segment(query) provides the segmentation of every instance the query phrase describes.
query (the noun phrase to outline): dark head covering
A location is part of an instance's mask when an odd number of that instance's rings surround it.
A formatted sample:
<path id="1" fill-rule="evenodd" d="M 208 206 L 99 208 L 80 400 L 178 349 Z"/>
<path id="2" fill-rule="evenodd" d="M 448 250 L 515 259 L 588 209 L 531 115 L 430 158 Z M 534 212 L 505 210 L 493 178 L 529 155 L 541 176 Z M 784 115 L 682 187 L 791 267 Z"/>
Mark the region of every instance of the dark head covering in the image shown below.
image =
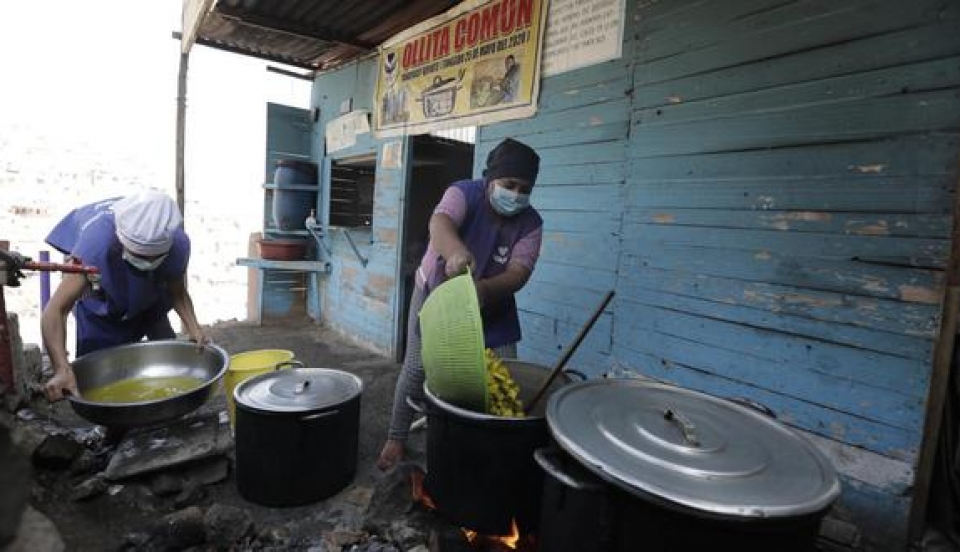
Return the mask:
<path id="1" fill-rule="evenodd" d="M 532 185 L 538 176 L 540 158 L 536 152 L 528 146 L 513 139 L 507 138 L 500 143 L 489 153 L 483 175 L 488 181 L 500 178 L 519 178 L 529 181 Z"/>

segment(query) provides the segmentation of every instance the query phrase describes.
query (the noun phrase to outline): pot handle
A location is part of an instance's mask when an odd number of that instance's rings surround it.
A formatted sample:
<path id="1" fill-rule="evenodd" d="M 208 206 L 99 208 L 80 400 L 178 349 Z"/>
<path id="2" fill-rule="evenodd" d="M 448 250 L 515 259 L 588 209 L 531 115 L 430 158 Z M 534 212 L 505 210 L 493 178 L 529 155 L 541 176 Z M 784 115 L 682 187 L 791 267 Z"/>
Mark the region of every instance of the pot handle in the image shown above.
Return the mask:
<path id="1" fill-rule="evenodd" d="M 302 421 L 310 421 L 325 418 L 339 414 L 341 412 L 338 410 L 332 410 L 328 411 L 304 416 L 299 419 Z"/>
<path id="2" fill-rule="evenodd" d="M 589 378 L 585 374 L 577 370 L 573 369 L 564 369 L 563 374 L 577 377 L 581 381 L 585 381 Z"/>
<path id="3" fill-rule="evenodd" d="M 664 411 L 663 415 L 664 419 L 675 424 L 679 429 L 683 438 L 690 447 L 700 447 L 700 442 L 696 432 L 696 426 L 688 417 L 681 413 L 669 408 Z"/>
<path id="4" fill-rule="evenodd" d="M 304 368 L 305 364 L 301 361 L 297 360 L 287 360 L 289 361 L 284 361 L 277 363 L 274 367 L 274 372 L 288 366 L 295 366 L 299 368 Z"/>
<path id="5" fill-rule="evenodd" d="M 727 400 L 732 402 L 752 409 L 772 418 L 777 419 L 777 415 L 772 409 L 761 403 L 745 397 L 727 397 Z"/>
<path id="6" fill-rule="evenodd" d="M 534 450 L 534 458 L 538 465 L 549 475 L 569 487 L 578 490 L 598 490 L 602 488 L 600 485 L 591 484 L 576 480 L 565 472 L 550 456 L 554 456 L 549 449 L 542 448 Z"/>
<path id="7" fill-rule="evenodd" d="M 425 414 L 425 407 L 423 403 L 417 403 L 413 398 L 408 395 L 406 398 L 406 404 L 416 412 L 419 414 Z"/>

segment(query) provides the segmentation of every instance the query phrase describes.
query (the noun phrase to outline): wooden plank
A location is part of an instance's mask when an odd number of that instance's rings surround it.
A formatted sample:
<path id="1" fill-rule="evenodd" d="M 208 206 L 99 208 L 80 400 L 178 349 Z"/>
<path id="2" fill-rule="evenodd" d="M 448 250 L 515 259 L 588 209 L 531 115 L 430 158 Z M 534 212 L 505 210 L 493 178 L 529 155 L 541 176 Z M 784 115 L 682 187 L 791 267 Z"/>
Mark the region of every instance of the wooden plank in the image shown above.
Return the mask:
<path id="1" fill-rule="evenodd" d="M 541 82 L 540 100 L 554 98 L 561 96 L 571 91 L 579 91 L 594 87 L 613 86 L 622 79 L 631 77 L 631 68 L 632 63 L 629 57 L 629 50 L 625 49 L 623 58 L 609 61 L 594 65 L 543 78 Z M 625 35 L 629 34 L 630 22 L 625 25 Z"/>
<path id="2" fill-rule="evenodd" d="M 649 208 L 682 208 L 752 210 L 781 212 L 786 211 L 842 211 L 847 212 L 923 214 L 945 215 L 949 213 L 950 175 L 935 176 L 863 178 L 859 177 L 792 177 L 770 178 L 663 180 L 639 180 L 629 177 L 630 186 L 625 190 L 625 200 L 630 207 Z"/>
<path id="3" fill-rule="evenodd" d="M 747 151 L 639 159 L 630 166 L 631 182 L 678 180 L 736 181 L 758 179 L 767 181 L 798 177 L 813 181 L 831 177 L 859 177 L 863 179 L 944 175 L 955 175 L 960 147 L 960 134 L 952 132 L 932 135 L 886 137 L 880 140 L 857 142 L 813 144 L 793 147 Z M 631 148 L 628 153 L 632 156 L 642 156 L 643 152 Z"/>
<path id="4" fill-rule="evenodd" d="M 617 61 L 615 66 L 610 64 L 604 64 L 603 72 L 597 72 L 603 78 L 582 80 L 578 78 L 565 85 L 557 84 L 551 76 L 542 80 L 540 95 L 538 99 L 538 117 L 552 116 L 554 113 L 578 107 L 605 103 L 615 100 L 627 98 L 632 90 L 632 74 L 627 69 L 622 61 Z M 572 74 L 580 75 L 580 71 L 573 71 Z"/>
<path id="5" fill-rule="evenodd" d="M 791 315 L 777 310 L 759 309 L 748 306 L 718 302 L 694 297 L 670 294 L 658 289 L 649 289 L 631 280 L 625 280 L 618 284 L 618 295 L 622 300 L 718 320 L 735 323 L 754 328 L 764 328 L 785 334 L 907 358 L 922 362 L 928 362 L 933 352 L 933 342 L 927 338 L 881 331 L 850 325 L 833 324 L 811 317 Z M 823 308 L 816 309 L 808 307 L 809 311 L 828 310 Z M 818 314 L 820 318 L 828 317 Z"/>
<path id="6" fill-rule="evenodd" d="M 588 291 L 581 293 L 585 300 L 586 308 L 553 302 L 535 301 L 528 295 L 518 297 L 518 304 L 521 310 L 529 314 L 531 324 L 547 334 L 555 336 L 563 336 L 572 340 L 600 303 L 604 294 Z M 595 333 L 608 335 L 605 342 L 609 343 L 609 337 L 612 331 L 613 318 L 609 306 L 606 311 L 596 323 L 594 327 Z"/>
<path id="7" fill-rule="evenodd" d="M 622 278 L 617 288 L 628 298 L 632 292 L 645 293 L 649 291 L 668 296 L 677 296 L 748 308 L 773 313 L 777 316 L 795 317 L 823 323 L 824 331 L 843 332 L 842 325 L 882 332 L 885 342 L 891 339 L 891 334 L 910 337 L 931 343 L 939 327 L 939 311 L 938 306 L 819 291 L 775 284 L 648 268 L 638 270 L 621 272 Z M 909 341 L 899 345 L 891 342 L 890 347 L 913 348 Z M 555 294 L 560 295 L 566 290 L 561 289 Z"/>
<path id="8" fill-rule="evenodd" d="M 579 281 L 560 283 L 538 281 L 534 284 L 525 286 L 517 294 L 518 300 L 525 304 L 538 303 L 549 303 L 562 306 L 572 307 L 576 310 L 585 311 L 597 305 L 603 296 L 603 291 L 586 292 Z"/>
<path id="9" fill-rule="evenodd" d="M 628 367 L 645 376 L 721 397 L 746 397 L 772 408 L 782 422 L 801 429 L 890 457 L 910 462 L 916 458 L 919 440 L 917 431 L 897 428 L 844 412 L 827 409 L 822 405 L 799 400 L 789 395 L 780 394 L 749 384 L 728 379 L 637 350 L 631 342 L 615 334 L 614 347 L 611 356 L 612 362 Z"/>
<path id="10" fill-rule="evenodd" d="M 572 282 L 578 283 L 583 290 L 604 293 L 615 286 L 616 274 L 616 267 L 605 266 L 597 267 L 579 267 L 555 263 L 547 260 L 540 260 L 530 282 L 526 285 L 535 285 L 540 282 L 559 284 L 568 284 Z"/>
<path id="11" fill-rule="evenodd" d="M 592 161 L 588 164 L 559 166 L 541 164 L 540 170 L 537 180 L 536 194 L 539 195 L 539 191 L 548 186 L 575 185 L 608 184 L 619 184 L 624 182 L 627 164 L 623 161 L 600 163 Z"/>
<path id="12" fill-rule="evenodd" d="M 670 124 L 700 120 L 733 118 L 741 114 L 782 110 L 817 105 L 823 106 L 852 99 L 874 98 L 907 93 L 917 93 L 960 86 L 960 57 L 953 56 L 949 58 L 816 80 L 808 81 L 699 101 L 686 100 L 668 105 L 642 108 L 634 111 L 634 119 L 645 124 Z"/>
<path id="13" fill-rule="evenodd" d="M 545 211 L 588 212 L 596 212 L 600 211 L 613 212 L 617 210 L 618 205 L 622 205 L 621 194 L 622 187 L 614 185 L 588 185 L 546 186 L 542 187 L 538 185 L 535 189 L 531 200 L 538 210 Z"/>
<path id="14" fill-rule="evenodd" d="M 750 28 L 750 22 L 755 21 L 755 16 L 792 3 L 784 0 L 752 0 L 746 1 L 729 0 L 722 2 L 704 2 L 667 13 L 660 13 L 652 17 L 648 13 L 649 9 L 640 9 L 640 37 L 638 41 L 637 50 L 644 62 L 702 48 L 716 43 L 730 36 L 729 27 L 739 28 L 741 32 L 757 31 Z"/>
<path id="15" fill-rule="evenodd" d="M 726 36 L 716 37 L 713 43 L 693 50 L 674 49 L 676 54 L 667 56 L 667 49 L 650 53 L 650 48 L 639 50 L 637 59 L 644 71 L 637 71 L 635 82 L 640 85 L 671 80 L 685 76 L 777 57 L 832 44 L 844 42 L 958 18 L 960 7 L 937 0 L 918 0 L 908 3 L 892 3 L 886 0 L 837 3 L 830 0 L 816 0 L 808 2 L 789 3 L 784 9 L 759 15 L 756 20 L 744 19 L 741 25 L 721 26 Z M 695 27 L 674 27 L 669 30 L 677 34 L 692 34 L 714 23 L 702 22 Z M 670 40 L 668 33 L 658 33 L 648 38 L 667 44 Z M 644 34 L 641 12 L 641 34 Z M 857 25 L 850 25 L 851 20 L 856 20 Z M 676 48 L 685 47 L 681 42 Z"/>
<path id="16" fill-rule="evenodd" d="M 612 240 L 592 234 L 545 231 L 539 259 L 567 265 L 588 267 L 599 266 L 607 266 L 616 267 L 620 251 L 610 245 L 620 240 Z"/>
<path id="17" fill-rule="evenodd" d="M 485 127 L 483 139 L 498 142 L 504 138 L 511 137 L 523 141 L 523 137 L 547 132 L 574 129 L 584 129 L 629 120 L 629 98 L 621 97 L 610 101 L 597 104 L 581 106 L 557 112 L 551 113 L 547 116 L 525 120 L 521 123 L 508 124 Z"/>
<path id="18" fill-rule="evenodd" d="M 877 491 L 897 496 L 909 494 L 916 473 L 911 464 L 857 448 L 807 432 L 801 432 L 803 437 L 809 441 L 829 458 L 846 485 L 852 483 L 873 488 Z"/>
<path id="19" fill-rule="evenodd" d="M 663 245 L 674 245 L 732 250 L 744 250 L 753 252 L 774 251 L 788 252 L 791 257 L 814 257 L 838 260 L 859 260 L 883 258 L 891 264 L 942 269 L 945 265 L 950 243 L 945 239 L 817 233 L 786 232 L 774 230 L 681 226 L 670 226 L 630 223 L 625 223 L 623 228 L 624 242 L 623 251 L 627 253 L 642 253 Z"/>
<path id="20" fill-rule="evenodd" d="M 619 140 L 626 140 L 629 128 L 629 122 L 625 119 L 620 121 L 582 128 L 573 128 L 526 135 L 516 134 L 517 138 L 537 151 L 542 157 L 548 148 L 554 148 L 564 146 L 579 146 L 585 144 L 601 142 L 611 142 Z"/>
<path id="21" fill-rule="evenodd" d="M 634 107 L 641 108 L 720 97 L 794 83 L 807 82 L 824 78 L 954 56 L 960 54 L 960 38 L 956 21 L 945 21 L 927 27 L 915 28 L 863 38 L 858 40 L 839 42 L 785 56 L 781 56 L 729 67 L 654 84 L 646 84 L 634 90 Z M 635 71 L 644 72 L 643 64 L 637 64 Z"/>
<path id="22" fill-rule="evenodd" d="M 821 401 L 832 408 L 860 414 L 906 429 L 921 427 L 924 394 L 929 383 L 929 376 L 924 369 L 927 362 L 844 346 L 771 330 L 645 305 L 624 298 L 617 316 L 617 336 L 631 342 L 634 347 L 688 366 L 813 402 Z"/>
<path id="23" fill-rule="evenodd" d="M 860 213 L 813 211 L 769 211 L 718 209 L 714 210 L 700 209 L 668 208 L 664 209 L 636 208 L 627 210 L 624 215 L 624 223 L 678 227 L 682 226 L 736 229 L 749 229 L 837 234 L 865 236 L 883 236 L 945 238 L 949 237 L 950 219 L 948 215 L 881 213 Z"/>
<path id="24" fill-rule="evenodd" d="M 850 100 L 827 105 L 807 106 L 783 111 L 742 114 L 734 118 L 673 124 L 654 124 L 637 121 L 633 124 L 630 148 L 635 157 L 643 158 L 659 156 L 766 148 L 829 142 L 863 140 L 901 133 L 924 132 L 935 130 L 954 131 L 960 123 L 960 90 L 945 90 L 865 100 Z"/>
<path id="25" fill-rule="evenodd" d="M 599 239 L 605 238 L 610 239 L 619 235 L 620 227 L 620 219 L 617 213 L 609 211 L 563 211 L 538 209 L 544 221 L 544 230 L 556 232 L 575 232 L 591 234 Z M 538 196 L 534 194 L 533 205 L 538 206 Z"/>
<path id="26" fill-rule="evenodd" d="M 828 291 L 932 305 L 939 303 L 943 282 L 943 272 L 918 269 L 896 268 L 870 263 L 824 259 L 796 258 L 790 255 L 764 251 L 755 252 L 667 245 L 636 255 L 624 254 L 620 271 L 652 268 L 678 271 L 693 275 L 701 274 L 823 291 Z"/>

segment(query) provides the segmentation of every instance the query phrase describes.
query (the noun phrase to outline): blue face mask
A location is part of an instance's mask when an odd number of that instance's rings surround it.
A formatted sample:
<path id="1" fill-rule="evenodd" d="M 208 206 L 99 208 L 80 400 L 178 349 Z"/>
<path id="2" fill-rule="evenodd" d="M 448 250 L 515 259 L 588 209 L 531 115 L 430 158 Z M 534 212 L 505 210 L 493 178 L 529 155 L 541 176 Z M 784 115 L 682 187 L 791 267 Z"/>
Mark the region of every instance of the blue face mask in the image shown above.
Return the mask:
<path id="1" fill-rule="evenodd" d="M 509 190 L 495 184 L 490 195 L 490 203 L 495 212 L 503 216 L 514 216 L 530 206 L 530 194 L 523 194 Z"/>
<path id="2" fill-rule="evenodd" d="M 134 255 L 125 249 L 123 249 L 122 257 L 125 261 L 138 270 L 143 271 L 150 271 L 154 270 L 160 266 L 168 256 L 168 254 L 164 254 L 152 260 L 142 258 Z"/>

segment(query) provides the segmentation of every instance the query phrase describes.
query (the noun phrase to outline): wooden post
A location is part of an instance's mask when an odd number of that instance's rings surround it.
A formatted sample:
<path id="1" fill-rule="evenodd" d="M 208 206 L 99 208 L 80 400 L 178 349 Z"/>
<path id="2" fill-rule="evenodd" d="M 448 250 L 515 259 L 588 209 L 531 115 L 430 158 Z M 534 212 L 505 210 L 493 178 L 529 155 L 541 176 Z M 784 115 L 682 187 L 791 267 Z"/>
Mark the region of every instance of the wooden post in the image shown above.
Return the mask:
<path id="1" fill-rule="evenodd" d="M 176 124 L 176 167 L 175 171 L 176 183 L 177 203 L 185 222 L 185 173 L 184 169 L 185 153 L 185 127 L 186 105 L 187 81 L 189 53 L 181 53 L 179 67 Z"/>
<path id="2" fill-rule="evenodd" d="M 960 301 L 960 219 L 960 167 L 958 167 L 958 182 L 955 188 L 950 250 L 948 262 L 945 269 L 945 290 L 941 307 L 941 320 L 940 331 L 935 345 L 923 435 L 920 450 L 908 525 L 908 542 L 915 542 L 921 538 L 926 518 L 928 502 L 939 440 L 944 406 L 947 394 L 958 322 L 958 301 Z"/>

